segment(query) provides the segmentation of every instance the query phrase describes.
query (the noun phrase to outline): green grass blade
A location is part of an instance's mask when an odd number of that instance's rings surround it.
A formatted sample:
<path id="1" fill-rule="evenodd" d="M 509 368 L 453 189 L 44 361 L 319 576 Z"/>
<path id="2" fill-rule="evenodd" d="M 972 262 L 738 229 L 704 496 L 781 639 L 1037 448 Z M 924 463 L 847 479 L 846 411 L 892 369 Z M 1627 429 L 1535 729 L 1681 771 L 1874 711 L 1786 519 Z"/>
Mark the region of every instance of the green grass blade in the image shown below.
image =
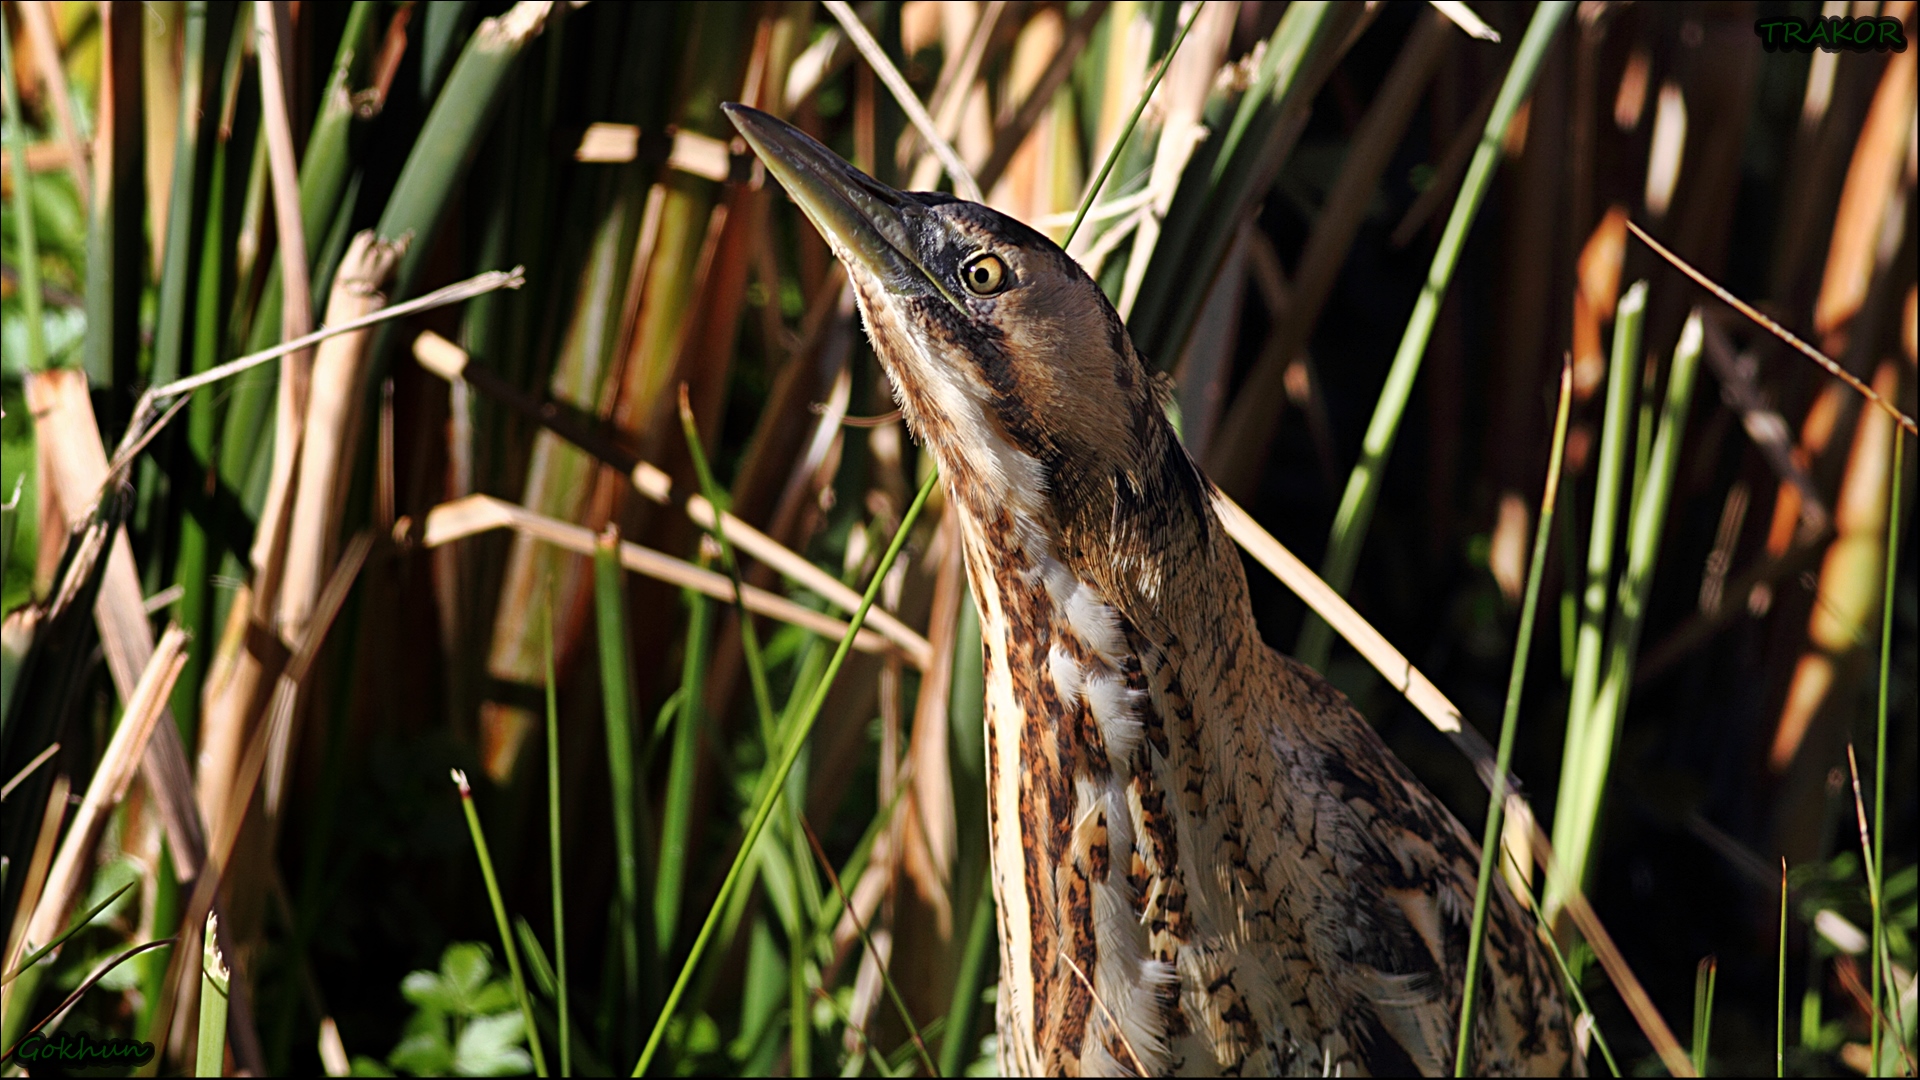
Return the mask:
<path id="1" fill-rule="evenodd" d="M 1622 1074 L 1599 1025 L 1587 1002 L 1576 978 L 1569 968 L 1552 934 L 1542 935 L 1556 966 L 1581 1013 L 1589 1018 L 1595 1044 L 1600 1051 L 1610 1074 L 1619 1078 Z"/>
<path id="2" fill-rule="evenodd" d="M 40 261 L 33 200 L 34 179 L 28 164 L 25 121 L 19 96 L 12 49 L 11 29 L 0 19 L 0 64 L 5 70 L 3 94 L 5 137 L 13 172 L 13 207 L 19 256 L 19 288 L 26 326 L 27 368 L 33 371 L 44 370 L 46 363 Z"/>
<path id="3" fill-rule="evenodd" d="M 1320 576 L 1343 595 L 1351 585 L 1389 455 L 1438 314 L 1471 227 L 1501 159 L 1503 138 L 1514 114 L 1527 97 L 1557 31 L 1573 6 L 1564 2 L 1543 2 L 1537 7 L 1504 80 L 1445 227 L 1425 283 L 1408 321 L 1363 441 L 1361 457 L 1351 473 L 1332 527 Z M 1302 662 L 1324 671 L 1332 641 L 1332 630 L 1325 622 L 1309 614 L 1295 653 Z"/>
<path id="4" fill-rule="evenodd" d="M 230 972 L 225 962 L 217 940 L 218 916 L 209 912 L 204 938 L 199 1023 L 195 1075 L 201 1077 L 217 1077 L 223 1075 L 226 1040 Z"/>
<path id="5" fill-rule="evenodd" d="M 560 796 L 560 746 L 558 738 L 557 691 L 554 672 L 553 615 L 552 592 L 549 587 L 546 597 L 544 637 L 546 726 L 547 744 L 548 815 L 553 923 L 555 946 L 558 1022 L 561 1076 L 571 1077 L 571 1051 L 562 857 L 563 853 Z"/>
<path id="6" fill-rule="evenodd" d="M 1716 988 L 1718 963 L 1717 957 L 1710 955 L 1700 961 L 1696 970 L 1691 1058 L 1695 1073 L 1703 1077 L 1707 1075 L 1706 1069 L 1710 1039 L 1714 993 Z"/>
<path id="7" fill-rule="evenodd" d="M 1782 856 L 1781 867 L 1780 900 L 1777 963 L 1777 982 L 1775 1028 L 1775 1060 L 1777 1077 L 1784 1077 L 1784 1055 L 1785 1033 L 1787 931 L 1788 909 L 1788 876 L 1786 859 Z"/>
<path id="8" fill-rule="evenodd" d="M 534 1019 L 531 1000 L 518 951 L 512 933 L 487 843 L 473 801 L 472 792 L 465 773 L 455 768 L 450 773 L 459 790 L 470 833 L 480 865 L 500 938 L 509 964 L 511 980 L 526 1029 L 528 1041 L 538 1077 L 549 1076 L 542 1045 Z"/>
<path id="9" fill-rule="evenodd" d="M 1543 932 L 1538 936 L 1546 946 L 1579 1012 L 1588 1018 L 1595 1044 L 1600 1050 L 1611 1075 L 1617 1077 L 1622 1075 L 1598 1022 L 1587 1002 L 1576 975 L 1569 968 L 1553 934 L 1549 932 Z M 1531 906 L 1533 910 L 1539 911 L 1538 897 L 1534 896 Z M 1520 869 L 1518 862 L 1509 855 L 1510 862 L 1516 869 Z"/>
<path id="10" fill-rule="evenodd" d="M 1115 139 L 1100 169 L 1086 190 L 1072 222 L 1061 243 L 1062 249 L 1070 244 L 1123 152 L 1147 105 L 1198 18 L 1203 5 L 1196 5 L 1193 12 L 1152 74 L 1126 122 Z"/>
<path id="11" fill-rule="evenodd" d="M 751 617 L 744 604 L 744 584 L 734 547 L 726 537 L 723 516 L 730 509 L 730 500 L 717 484 L 704 451 L 685 384 L 679 387 L 679 414 L 683 433 L 702 493 L 714 511 L 711 533 L 721 549 L 722 562 L 734 586 L 734 606 L 738 622 L 742 649 L 762 732 L 769 754 L 773 752 L 776 740 L 776 720 L 758 636 Z"/>
<path id="12" fill-rule="evenodd" d="M 804 948 L 794 944 L 788 952 L 789 976 L 789 1075 L 797 1077 L 811 1076 L 812 1071 L 813 1028 L 811 1018 L 811 997 L 807 982 L 808 956 Z"/>
<path id="13" fill-rule="evenodd" d="M 130 881 L 74 920 L 69 927 L 45 945 L 35 950 L 22 960 L 0 983 L 4 985 L 11 982 L 22 973 L 87 926 L 104 910 L 136 885 L 138 881 Z"/>
<path id="14" fill-rule="evenodd" d="M 968 1037 L 972 1030 L 985 968 L 996 940 L 993 924 L 995 907 L 992 891 L 983 884 L 978 891 L 943 1033 L 940 1057 L 940 1076 L 961 1076 L 969 1052 Z"/>
<path id="15" fill-rule="evenodd" d="M 1545 564 L 1550 544 L 1563 462 L 1572 397 L 1572 371 L 1570 358 L 1562 364 L 1559 398 L 1545 485 L 1518 629 L 1496 757 L 1495 779 L 1489 799 L 1474 904 L 1456 1050 L 1455 1076 L 1465 1076 L 1470 1065 L 1473 1009 L 1494 868 L 1500 851 L 1507 781 Z"/>
<path id="16" fill-rule="evenodd" d="M 25 473 L 16 478 L 13 489 L 4 502 L 0 504 L 0 570 L 4 569 L 10 559 L 14 539 L 17 531 Z M 4 691 L 0 691 L 0 700 L 4 700 Z"/>
<path id="17" fill-rule="evenodd" d="M 1894 448 L 1888 510 L 1888 531 L 1885 552 L 1885 573 L 1877 696 L 1873 822 L 1872 895 L 1879 896 L 1883 883 L 1884 859 L 1886 763 L 1894 599 L 1899 561 L 1897 557 L 1905 435 L 1897 426 L 1893 429 Z M 1875 902 L 1872 912 L 1871 943 L 1871 1060 L 1878 1069 L 1882 1061 L 1882 990 L 1891 968 L 1882 963 L 1887 944 L 1881 904 Z M 1893 988 L 1894 1002 L 1898 1002 L 1898 987 Z"/>
<path id="18" fill-rule="evenodd" d="M 670 954 L 677 925 L 687 861 L 699 732 L 704 723 L 704 695 L 708 650 L 711 642 L 710 606 L 703 596 L 685 593 L 690 608 L 678 708 L 673 716 L 674 732 L 662 818 L 659 862 L 656 872 L 654 909 L 657 951 L 662 957 Z"/>
<path id="19" fill-rule="evenodd" d="M 619 1016 L 633 1018 L 639 1007 L 641 895 L 638 885 L 638 858 L 635 838 L 636 806 L 632 740 L 633 718 L 629 668 L 630 646 L 618 553 L 619 533 L 611 524 L 601 536 L 595 554 L 595 602 L 616 869 L 616 932 L 618 939 L 622 1000 Z"/>
<path id="20" fill-rule="evenodd" d="M 644 1075 L 666 1031 L 668 1022 L 682 997 L 727 904 L 727 900 L 766 823 L 788 772 L 792 769 L 856 636 L 916 521 L 938 481 L 938 471 L 930 471 L 873 574 L 858 609 L 853 614 L 824 675 L 802 714 L 797 718 L 769 783 L 765 783 L 740 847 L 650 1035 L 632 1076 Z"/>

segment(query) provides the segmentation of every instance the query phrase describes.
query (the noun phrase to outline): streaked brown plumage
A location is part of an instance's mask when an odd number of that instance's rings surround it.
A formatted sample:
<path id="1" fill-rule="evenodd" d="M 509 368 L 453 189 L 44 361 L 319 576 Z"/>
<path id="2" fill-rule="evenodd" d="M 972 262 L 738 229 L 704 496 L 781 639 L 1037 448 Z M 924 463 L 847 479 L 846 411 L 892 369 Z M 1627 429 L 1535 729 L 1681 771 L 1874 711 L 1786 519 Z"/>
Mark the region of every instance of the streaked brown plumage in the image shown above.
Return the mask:
<path id="1" fill-rule="evenodd" d="M 1476 844 L 1334 689 L 1260 640 L 1238 554 L 1211 510 L 1210 488 L 1165 421 L 1158 391 L 1114 310 L 1078 265 L 1040 234 L 986 207 L 941 195 L 899 193 L 864 176 L 799 131 L 750 108 L 727 106 L 734 123 L 845 263 L 869 332 L 909 426 L 936 457 L 960 523 L 986 650 L 989 814 L 1003 964 L 998 1002 L 1001 1064 L 1006 1073 L 1450 1073 L 1478 856 Z M 1566 1009 L 1529 917 L 1501 885 L 1489 914 L 1487 963 L 1475 1032 L 1475 1071 L 1538 1075 L 1572 1069 Z"/>

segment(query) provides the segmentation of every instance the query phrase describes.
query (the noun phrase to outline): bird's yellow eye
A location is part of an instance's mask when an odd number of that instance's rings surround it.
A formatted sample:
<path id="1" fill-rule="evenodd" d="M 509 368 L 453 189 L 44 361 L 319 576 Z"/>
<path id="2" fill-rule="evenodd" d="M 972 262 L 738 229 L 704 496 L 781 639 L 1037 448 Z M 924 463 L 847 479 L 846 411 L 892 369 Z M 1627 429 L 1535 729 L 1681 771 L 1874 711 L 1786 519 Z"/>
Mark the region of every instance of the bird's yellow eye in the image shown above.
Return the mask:
<path id="1" fill-rule="evenodd" d="M 962 281 L 969 292 L 982 297 L 994 295 L 1004 288 L 1007 280 L 1007 269 L 1005 264 L 997 255 L 985 254 L 975 258 L 964 266 L 961 272 Z"/>

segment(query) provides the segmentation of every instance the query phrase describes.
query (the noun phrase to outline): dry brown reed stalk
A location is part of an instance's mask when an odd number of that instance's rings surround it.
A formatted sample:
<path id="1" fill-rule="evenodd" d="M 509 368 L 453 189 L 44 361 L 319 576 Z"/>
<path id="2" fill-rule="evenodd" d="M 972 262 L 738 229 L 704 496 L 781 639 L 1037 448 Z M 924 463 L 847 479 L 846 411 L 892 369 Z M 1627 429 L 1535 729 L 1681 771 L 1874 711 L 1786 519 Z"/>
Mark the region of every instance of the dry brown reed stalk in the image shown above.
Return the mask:
<path id="1" fill-rule="evenodd" d="M 1801 653 L 1778 720 L 1767 762 L 1776 774 L 1785 772 L 1793 763 L 1815 719 L 1840 684 L 1860 675 L 1858 662 L 1850 662 L 1872 638 L 1880 607 L 1885 551 L 1893 440 L 1897 432 L 1886 413 L 1864 413 L 1859 420 L 1834 513 L 1835 538 L 1825 553 L 1806 630 L 1807 646 Z M 1901 375 L 1893 360 L 1882 362 L 1874 379 L 1875 391 L 1889 397 L 1897 393 Z"/>
<path id="2" fill-rule="evenodd" d="M 953 876 L 957 831 L 950 754 L 949 708 L 954 665 L 955 635 L 965 597 L 963 556 L 957 516 L 943 515 L 927 558 L 935 578 L 932 605 L 928 620 L 933 663 L 924 669 L 915 704 L 908 749 L 915 780 L 909 801 L 902 807 L 903 831 L 918 841 L 906 847 L 903 869 L 919 890 L 919 898 L 934 912 L 936 937 L 949 941 L 953 932 Z"/>
<path id="3" fill-rule="evenodd" d="M 940 131 L 939 127 L 880 45 L 844 0 L 826 0 L 825 6 L 872 69 L 881 79 L 952 179 L 957 194 L 970 201 L 984 202 L 982 187 Z"/>
<path id="4" fill-rule="evenodd" d="M 437 506 L 427 516 L 422 543 L 430 548 L 496 529 L 505 528 L 530 539 L 589 557 L 595 552 L 595 533 L 584 527 L 536 513 L 518 505 L 484 495 L 473 495 Z M 637 573 L 722 600 L 732 600 L 735 590 L 726 576 L 624 540 L 620 549 L 622 566 Z M 749 611 L 795 625 L 830 639 L 843 635 L 847 624 L 806 608 L 786 598 L 749 586 L 741 599 Z M 874 654 L 905 655 L 906 650 L 880 633 L 863 630 L 854 648 Z"/>
<path id="5" fill-rule="evenodd" d="M 1443 693 L 1322 578 L 1266 531 L 1225 494 L 1215 497 L 1214 508 L 1229 536 L 1323 618 L 1400 693 L 1441 731 L 1453 736 L 1466 732 L 1461 713 Z"/>
<path id="6" fill-rule="evenodd" d="M 65 151 L 64 165 L 72 172 L 77 196 L 84 212 L 92 192 L 91 173 L 86 146 L 73 115 L 72 95 L 60 54 L 60 42 L 47 0 L 20 0 L 17 6 L 41 77 L 44 98 L 50 99 Z"/>
<path id="7" fill-rule="evenodd" d="M 226 801 L 206 853 L 205 872 L 199 875 L 181 916 L 181 946 L 173 954 L 164 985 L 166 996 L 155 1013 L 155 1027 L 147 1039 L 189 1059 L 195 1048 L 188 1044 L 197 1012 L 199 932 L 209 913 L 217 912 L 217 896 L 229 868 L 274 743 L 286 743 L 303 682 L 374 545 L 373 535 L 362 531 L 345 547 L 313 610 L 304 636 L 276 667 L 276 678 L 267 702 L 264 723 L 256 724 L 226 790 Z M 237 1061 L 260 1060 L 250 1020 L 246 976 L 238 954 L 232 957 L 233 1012 L 229 1026 Z"/>
<path id="8" fill-rule="evenodd" d="M 166 709 L 166 701 L 185 662 L 186 633 L 177 626 L 169 625 L 129 697 L 120 722 L 96 766 L 85 795 L 66 833 L 21 942 L 27 949 L 52 940 L 63 929 L 74 902 L 90 880 L 96 848 L 113 810 L 121 803 L 144 757 L 151 737 Z"/>
<path id="9" fill-rule="evenodd" d="M 55 776 L 50 788 L 33 851 L 26 868 L 22 891 L 10 925 L 11 931 L 4 954 L 0 954 L 0 971 L 11 973 L 25 952 L 26 933 L 34 906 L 42 892 L 58 843 L 69 805 L 70 780 L 64 772 Z M 14 984 L 10 982 L 0 986 L 0 1016 L 11 1006 Z"/>
<path id="10" fill-rule="evenodd" d="M 308 250 L 301 211 L 299 174 L 289 111 L 287 61 L 281 43 L 290 39 L 290 18 L 285 0 L 254 0 L 254 24 L 258 37 L 263 125 L 282 279 L 281 341 L 294 341 L 313 330 Z M 293 491 L 312 374 L 312 353 L 303 350 L 289 354 L 280 366 L 276 406 L 272 471 L 251 557 L 255 572 L 251 585 L 257 617 L 270 621 L 278 595 L 285 551 L 287 518 Z"/>
<path id="11" fill-rule="evenodd" d="M 1891 417 L 1910 433 L 1920 433 L 1920 428 L 1891 402 L 1822 352 L 1795 335 L 1785 327 L 1719 285 L 1653 238 L 1637 225 L 1629 221 L 1628 226 L 1635 236 L 1697 284 L 1817 364 Z"/>
<path id="12" fill-rule="evenodd" d="M 203 692 L 199 793 L 202 810 L 216 834 L 229 824 L 222 820 L 242 747 L 287 655 L 275 630 L 288 544 L 288 532 L 312 374 L 312 354 L 304 349 L 289 353 L 279 368 L 271 473 L 250 556 L 252 576 L 236 595 Z M 282 279 L 280 336 L 283 343 L 296 341 L 312 331 L 311 286 L 287 89 L 287 63 L 282 44 L 289 39 L 290 22 L 285 3 L 256 0 L 253 11 L 259 50 L 263 125 Z M 270 629 L 265 635 L 254 631 L 255 623 Z"/>
<path id="13" fill-rule="evenodd" d="M 329 567 L 330 548 L 338 543 L 338 525 L 347 495 L 346 486 L 362 426 L 361 409 L 368 387 L 370 332 L 365 330 L 329 339 L 319 347 L 312 364 L 301 448 L 279 602 L 278 624 L 283 635 L 297 640 L 303 632 Z M 368 229 L 354 236 L 335 273 L 326 314 L 328 324 L 341 325 L 385 307 L 383 290 L 407 247 L 406 241 L 379 241 Z"/>
<path id="14" fill-rule="evenodd" d="M 95 502 L 111 475 L 88 393 L 88 379 L 81 371 L 61 370 L 32 374 L 25 384 L 30 408 L 34 412 L 39 464 L 61 506 L 80 515 Z M 128 701 L 153 655 L 154 643 L 130 543 L 122 531 L 114 537 L 95 609 L 108 668 L 122 700 Z M 196 875 L 204 855 L 206 829 L 192 796 L 193 784 L 179 730 L 170 720 L 158 726 L 143 759 L 144 776 L 159 806 L 179 875 L 184 879 Z"/>
<path id="15" fill-rule="evenodd" d="M 633 488 L 649 501 L 670 506 L 674 481 L 664 469 L 641 459 L 573 418 L 569 412 L 552 403 L 537 403 L 491 371 L 471 366 L 466 351 L 429 330 L 416 337 L 412 351 L 423 368 L 449 382 L 465 380 L 491 398 L 499 401 L 605 464 L 627 475 Z M 848 613 L 859 606 L 860 595 L 798 553 L 731 513 L 721 513 L 716 520 L 712 504 L 696 491 L 687 496 L 683 505 L 687 518 L 703 530 L 723 529 L 730 542 L 790 581 L 816 593 Z M 902 647 L 917 668 L 928 669 L 934 653 L 926 638 L 886 611 L 870 611 L 867 624 Z"/>
<path id="16" fill-rule="evenodd" d="M 964 18 L 974 17 L 964 39 L 956 42 L 950 36 L 946 42 L 950 54 L 958 57 L 957 62 L 943 65 L 928 105 L 934 117 L 935 130 L 951 144 L 958 134 L 964 112 L 975 98 L 975 85 L 990 46 L 1008 8 L 1007 0 L 990 0 L 976 12 L 967 7 L 943 9 L 943 16 Z M 937 181 L 941 162 L 937 153 L 929 147 L 913 162 L 912 157 L 920 148 L 916 128 L 902 134 L 895 162 L 904 170 L 912 164 L 909 190 L 926 190 Z"/>
<path id="17" fill-rule="evenodd" d="M 991 191 L 1011 165 L 1016 154 L 1028 146 L 1028 135 L 1034 131 L 1045 111 L 1055 106 L 1057 95 L 1091 38 L 1095 25 L 1106 13 L 1108 3 L 1098 0 L 1088 4 L 1060 30 L 1060 41 L 1050 50 L 1051 56 L 1025 93 L 1018 107 L 997 124 L 993 136 L 993 152 L 977 170 L 978 180 Z M 1078 182 L 1067 195 L 1069 201 L 1078 198 Z M 1058 19 L 1058 14 L 1043 11 L 1034 21 L 1047 17 Z"/>
<path id="18" fill-rule="evenodd" d="M 1225 62 L 1236 15 L 1229 4 L 1209 4 L 1196 13 L 1191 31 L 1179 54 L 1172 59 L 1155 97 L 1162 103 L 1157 131 L 1143 127 L 1139 137 L 1154 138 L 1155 154 L 1146 188 L 1154 194 L 1136 215 L 1109 230 L 1131 227 L 1134 237 L 1115 308 L 1125 320 L 1136 302 L 1161 230 L 1160 224 L 1167 216 L 1186 165 L 1208 132 L 1200 119 L 1216 77 Z M 1096 265 L 1089 272 L 1099 273 Z"/>

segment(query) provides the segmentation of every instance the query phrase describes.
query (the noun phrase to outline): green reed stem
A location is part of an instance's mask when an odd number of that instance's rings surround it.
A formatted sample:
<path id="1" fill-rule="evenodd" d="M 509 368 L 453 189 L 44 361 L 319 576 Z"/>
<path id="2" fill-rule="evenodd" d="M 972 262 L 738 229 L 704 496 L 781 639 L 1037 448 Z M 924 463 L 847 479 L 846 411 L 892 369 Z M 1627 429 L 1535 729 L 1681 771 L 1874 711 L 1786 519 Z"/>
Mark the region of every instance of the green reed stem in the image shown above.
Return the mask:
<path id="1" fill-rule="evenodd" d="M 1717 982 L 1718 958 L 1710 955 L 1700 961 L 1696 970 L 1696 977 L 1691 1058 L 1695 1073 L 1703 1077 L 1707 1075 L 1706 1069 L 1712 1021 L 1713 1002 Z"/>
<path id="2" fill-rule="evenodd" d="M 692 801 L 700 731 L 704 721 L 704 693 L 710 633 L 710 606 L 703 596 L 690 592 L 685 593 L 690 609 L 687 627 L 681 686 L 672 720 L 674 727 L 661 824 L 658 863 L 655 875 L 654 912 L 657 956 L 665 957 L 671 952 L 679 918 L 682 885 L 685 878 L 692 819 Z"/>
<path id="3" fill-rule="evenodd" d="M 774 807 L 782 787 L 826 701 L 827 695 L 895 560 L 938 481 L 938 471 L 931 469 L 876 569 L 814 695 L 794 725 L 769 783 L 764 783 L 755 810 L 734 859 L 665 1004 L 660 1013 L 632 1075 L 637 1077 L 645 1073 L 666 1031 L 668 1022 L 684 993 L 727 904 L 732 891 Z"/>
<path id="4" fill-rule="evenodd" d="M 995 906 L 992 891 L 986 882 L 978 890 L 942 1040 L 940 1059 L 941 1075 L 958 1076 L 966 1064 L 964 1057 L 968 1051 L 967 1038 L 973 1027 L 973 1017 L 979 1003 L 980 988 L 986 960 L 995 940 L 993 921 Z"/>
<path id="5" fill-rule="evenodd" d="M 1128 119 L 1117 136 L 1093 181 L 1088 187 L 1062 244 L 1070 243 L 1110 175 L 1147 105 L 1204 7 L 1204 3 L 1197 6 L 1152 75 Z"/>
<path id="6" fill-rule="evenodd" d="M 1888 509 L 1888 528 L 1885 552 L 1885 572 L 1877 697 L 1873 823 L 1872 894 L 1879 896 L 1884 871 L 1885 793 L 1893 607 L 1897 578 L 1901 488 L 1903 476 L 1905 434 L 1896 426 L 1893 431 L 1894 447 Z M 1881 905 L 1876 901 L 1872 909 L 1871 950 L 1872 1009 L 1870 1039 L 1871 1059 L 1876 1069 L 1880 1067 L 1882 1048 L 1882 992 L 1887 972 L 1882 962 L 1886 939 Z M 1896 1038 L 1903 1038 L 1905 1033 L 1895 1032 Z M 1897 989 L 1893 1001 L 1897 1008 Z"/>
<path id="7" fill-rule="evenodd" d="M 4 104 L 5 142 L 10 152 L 13 176 L 13 206 L 19 255 L 19 288 L 26 327 L 27 370 L 42 371 L 46 365 L 40 262 L 34 208 L 34 179 L 28 164 L 26 128 L 16 80 L 10 28 L 0 19 L 0 64 L 6 72 L 0 97 Z"/>
<path id="8" fill-rule="evenodd" d="M 1503 138 L 1516 111 L 1527 98 L 1557 30 L 1573 6 L 1565 2 L 1542 2 L 1536 9 L 1499 91 L 1440 240 L 1425 283 L 1408 321 L 1364 438 L 1360 459 L 1347 482 L 1330 534 L 1321 576 L 1343 595 L 1349 589 L 1366 535 L 1386 464 L 1434 326 L 1469 231 L 1503 155 Z M 1295 653 L 1307 665 L 1324 671 L 1334 634 L 1327 622 L 1309 614 Z"/>
<path id="9" fill-rule="evenodd" d="M 744 604 L 744 583 L 735 549 L 726 536 L 722 518 L 730 506 L 730 501 L 718 485 L 711 471 L 683 382 L 680 389 L 680 416 L 683 432 L 702 493 L 712 508 L 713 524 L 710 532 L 720 547 L 724 566 L 734 586 L 733 598 L 743 653 L 764 739 L 770 754 L 777 741 L 775 713 L 758 636 L 750 614 Z"/>
<path id="10" fill-rule="evenodd" d="M 1600 444 L 1597 459 L 1587 558 L 1561 772 L 1552 839 L 1562 871 L 1571 876 L 1566 885 L 1576 884 L 1585 864 L 1586 841 L 1576 839 L 1576 808 L 1589 803 L 1585 793 L 1591 768 L 1582 755 L 1600 679 L 1621 492 L 1621 475 L 1625 466 L 1629 421 L 1636 384 L 1632 376 L 1641 351 L 1641 334 L 1647 296 L 1646 281 L 1634 282 L 1617 305 Z M 1556 911 L 1562 883 L 1548 882 L 1548 914 Z"/>
<path id="11" fill-rule="evenodd" d="M 1780 901 L 1777 964 L 1776 1023 L 1775 1053 L 1776 1065 L 1776 1077 L 1784 1077 L 1784 1046 L 1786 994 L 1786 966 L 1788 911 L 1788 871 L 1786 859 L 1781 857 Z"/>
<path id="12" fill-rule="evenodd" d="M 1477 881 L 1456 1051 L 1455 1076 L 1466 1076 L 1471 1057 L 1473 1010 L 1494 867 L 1501 847 L 1508 774 L 1547 554 L 1551 541 L 1572 398 L 1572 372 L 1570 358 L 1562 363 L 1559 397 L 1545 485 L 1523 602 L 1496 757 L 1495 780 L 1490 794 Z"/>
<path id="13" fill-rule="evenodd" d="M 453 768 L 451 775 L 459 790 L 463 808 L 479 862 L 502 944 L 508 960 L 512 984 L 523 1019 L 537 1075 L 541 1077 L 549 1076 L 541 1040 L 533 1016 L 531 1000 L 520 958 L 509 923 L 490 853 L 472 797 L 472 792 L 465 773 Z"/>
<path id="14" fill-rule="evenodd" d="M 1578 887 L 1591 861 L 1592 845 L 1614 748 L 1630 692 L 1637 649 L 1649 599 L 1658 550 L 1668 510 L 1703 347 L 1704 330 L 1697 308 L 1684 326 L 1675 349 L 1657 433 L 1651 449 L 1643 488 L 1632 494 L 1627 540 L 1627 565 L 1615 592 L 1612 617 L 1607 629 L 1606 676 L 1593 700 L 1577 744 L 1575 730 L 1569 725 L 1563 772 L 1580 780 L 1575 801 L 1559 804 L 1569 810 L 1565 821 L 1555 818 L 1555 845 L 1564 879 L 1550 884 Z M 1566 825 L 1567 846 L 1560 845 L 1561 826 Z M 1588 580 L 1589 599 L 1595 582 Z"/>
<path id="15" fill-rule="evenodd" d="M 562 1077 L 571 1077 L 571 1050 L 562 859 L 562 831 L 560 797 L 560 746 L 558 738 L 557 690 L 555 686 L 552 594 L 550 581 L 545 597 L 544 658 L 547 752 L 548 806 L 552 904 L 555 941 L 556 993 L 561 1072 Z"/>
<path id="16" fill-rule="evenodd" d="M 631 1017 L 639 1007 L 640 954 L 638 860 L 635 832 L 636 808 L 632 739 L 633 717 L 628 665 L 630 642 L 623 597 L 618 530 L 610 524 L 597 543 L 595 555 L 595 600 L 611 805 L 618 901 L 617 930 L 621 960 L 622 1016 Z"/>

